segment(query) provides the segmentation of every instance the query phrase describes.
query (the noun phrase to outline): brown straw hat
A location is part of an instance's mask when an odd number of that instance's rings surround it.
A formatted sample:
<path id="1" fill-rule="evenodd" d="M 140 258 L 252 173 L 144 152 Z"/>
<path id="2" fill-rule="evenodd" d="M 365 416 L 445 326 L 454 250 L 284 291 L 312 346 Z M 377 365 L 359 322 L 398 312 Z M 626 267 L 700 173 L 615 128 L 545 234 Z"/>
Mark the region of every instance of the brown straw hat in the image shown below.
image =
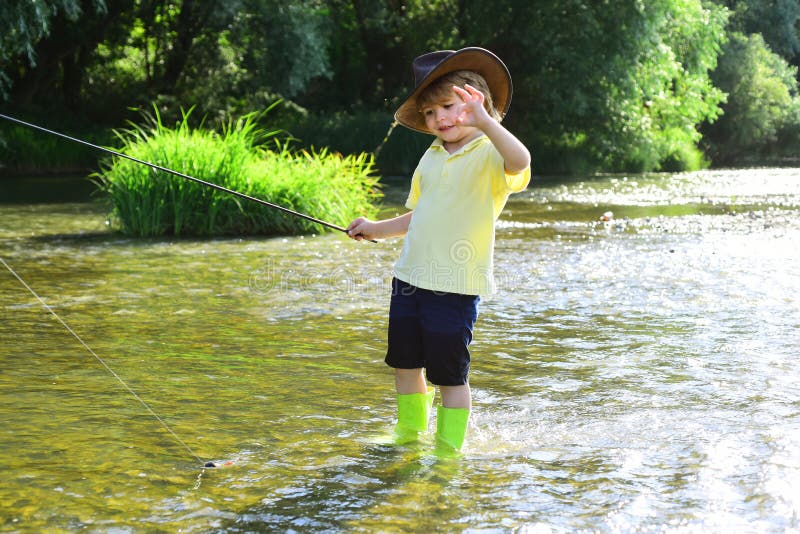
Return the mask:
<path id="1" fill-rule="evenodd" d="M 504 63 L 493 53 L 485 49 L 477 47 L 467 47 L 457 51 L 447 50 L 431 52 L 420 56 L 414 59 L 412 65 L 415 81 L 415 88 L 395 112 L 395 119 L 404 126 L 423 133 L 432 133 L 425 124 L 425 120 L 418 108 L 417 99 L 424 89 L 441 76 L 454 71 L 467 70 L 480 74 L 487 82 L 495 106 L 501 117 L 505 116 L 510 105 L 513 88 L 510 74 Z"/>

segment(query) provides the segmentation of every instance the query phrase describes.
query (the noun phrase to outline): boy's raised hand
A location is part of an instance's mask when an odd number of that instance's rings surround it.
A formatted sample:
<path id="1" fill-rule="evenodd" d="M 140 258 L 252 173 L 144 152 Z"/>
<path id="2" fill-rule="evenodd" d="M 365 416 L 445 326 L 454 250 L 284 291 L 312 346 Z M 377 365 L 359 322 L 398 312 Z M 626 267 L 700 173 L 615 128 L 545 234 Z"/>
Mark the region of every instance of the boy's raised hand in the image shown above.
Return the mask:
<path id="1" fill-rule="evenodd" d="M 484 107 L 485 96 L 477 89 L 469 84 L 465 84 L 464 88 L 453 85 L 453 90 L 461 99 L 463 103 L 463 108 L 457 119 L 459 125 L 470 126 L 481 128 L 489 120 L 493 120 Z"/>
<path id="2" fill-rule="evenodd" d="M 491 117 L 483 106 L 485 97 L 479 90 L 469 84 L 465 84 L 464 89 L 454 86 L 453 91 L 463 100 L 463 107 L 456 120 L 458 124 L 465 126 L 471 126 L 480 130 L 489 138 L 503 158 L 506 172 L 513 174 L 523 171 L 530 166 L 530 154 L 528 150 L 516 137 L 503 127 L 501 123 Z"/>

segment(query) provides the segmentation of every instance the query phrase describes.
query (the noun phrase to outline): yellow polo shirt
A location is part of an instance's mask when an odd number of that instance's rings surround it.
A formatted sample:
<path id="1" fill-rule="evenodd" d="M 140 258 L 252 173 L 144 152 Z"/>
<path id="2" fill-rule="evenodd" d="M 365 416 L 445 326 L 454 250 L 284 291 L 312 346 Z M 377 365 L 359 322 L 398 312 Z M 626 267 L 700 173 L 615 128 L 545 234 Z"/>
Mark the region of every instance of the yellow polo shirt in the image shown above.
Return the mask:
<path id="1" fill-rule="evenodd" d="M 436 139 L 422 157 L 413 175 L 409 194 L 406 205 L 413 213 L 401 254 L 394 268 L 394 275 L 400 280 L 425 289 L 471 295 L 491 294 L 495 291 L 493 268 L 493 254 L 495 235 L 495 224 L 511 193 L 524 190 L 530 180 L 530 168 L 513 175 L 505 173 L 504 160 L 487 136 L 481 135 L 451 155 L 443 146 L 441 139 Z"/>

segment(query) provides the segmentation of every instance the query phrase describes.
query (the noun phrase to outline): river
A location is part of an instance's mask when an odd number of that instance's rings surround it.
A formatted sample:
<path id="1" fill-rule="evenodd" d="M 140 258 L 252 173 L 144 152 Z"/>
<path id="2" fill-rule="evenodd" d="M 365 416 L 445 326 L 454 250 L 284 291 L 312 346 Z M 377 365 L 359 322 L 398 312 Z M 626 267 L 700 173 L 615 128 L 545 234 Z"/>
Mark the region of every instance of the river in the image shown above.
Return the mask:
<path id="1" fill-rule="evenodd" d="M 272 531 L 663 532 L 781 532 L 800 529 L 800 169 L 748 169 L 665 175 L 600 176 L 572 183 L 541 179 L 511 200 L 497 227 L 496 265 L 499 292 L 482 302 L 472 350 L 474 410 L 465 451 L 458 457 L 436 456 L 429 441 L 405 447 L 376 446 L 374 438 L 390 430 L 395 408 L 392 372 L 383 364 L 390 269 L 402 242 L 355 243 L 340 235 L 206 240 L 130 239 L 108 231 L 104 201 L 83 196 L 53 203 L 51 181 L 0 180 L 0 256 L 10 268 L 0 267 L 0 531 L 227 531 Z M 384 215 L 400 214 L 405 185 L 388 184 Z M 84 343 L 79 342 L 10 271 L 24 280 Z M 209 459 L 222 467 L 201 469 Z"/>

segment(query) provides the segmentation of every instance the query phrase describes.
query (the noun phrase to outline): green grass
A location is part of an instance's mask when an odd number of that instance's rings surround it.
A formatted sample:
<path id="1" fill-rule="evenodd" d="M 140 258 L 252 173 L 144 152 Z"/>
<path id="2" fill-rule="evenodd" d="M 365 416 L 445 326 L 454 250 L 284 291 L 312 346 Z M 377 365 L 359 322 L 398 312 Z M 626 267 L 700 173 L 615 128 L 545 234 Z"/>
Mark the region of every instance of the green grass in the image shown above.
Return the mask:
<path id="1" fill-rule="evenodd" d="M 344 156 L 326 151 L 293 151 L 271 138 L 278 132 L 266 132 L 257 128 L 255 115 L 247 115 L 229 124 L 219 132 L 189 125 L 187 112 L 174 128 L 165 127 L 157 114 L 145 123 L 118 134 L 122 144 L 120 152 L 344 227 L 356 216 L 374 216 L 377 210 L 374 204 L 380 197 L 377 178 L 373 173 L 373 156 L 365 154 Z M 143 236 L 283 235 L 323 232 L 325 227 L 300 218 L 122 158 L 115 158 L 103 164 L 103 170 L 94 176 L 100 189 L 109 195 L 113 206 L 112 225 L 126 235 Z"/>

